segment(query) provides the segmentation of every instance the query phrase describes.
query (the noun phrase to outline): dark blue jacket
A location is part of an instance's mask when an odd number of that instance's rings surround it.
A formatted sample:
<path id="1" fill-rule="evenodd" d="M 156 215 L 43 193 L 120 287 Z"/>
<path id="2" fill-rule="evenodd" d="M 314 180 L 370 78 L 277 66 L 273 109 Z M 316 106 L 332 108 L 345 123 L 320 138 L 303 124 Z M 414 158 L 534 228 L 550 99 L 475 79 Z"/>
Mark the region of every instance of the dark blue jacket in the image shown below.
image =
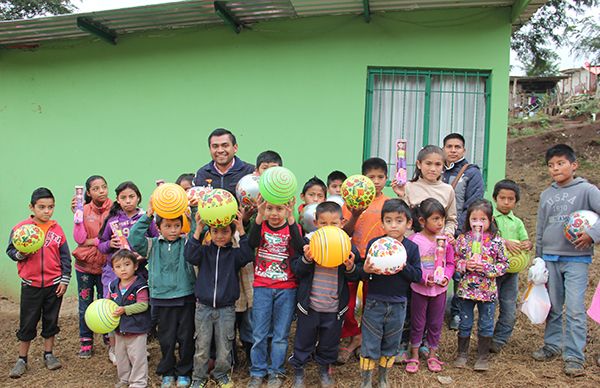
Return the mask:
<path id="1" fill-rule="evenodd" d="M 134 283 L 129 287 L 124 295 L 121 295 L 119 288 L 120 279 L 116 279 L 110 283 L 109 288 L 110 298 L 120 306 L 127 306 L 137 303 L 137 293 L 145 288 L 148 292 L 148 286 L 145 279 L 139 275 Z M 135 334 L 141 334 L 149 332 L 151 325 L 151 319 L 150 308 L 141 313 L 130 315 L 123 314 L 121 316 L 119 325 L 116 331 L 120 333 Z"/>
<path id="2" fill-rule="evenodd" d="M 469 206 L 478 199 L 482 199 L 484 195 L 484 184 L 481 172 L 478 166 L 474 164 L 470 164 L 465 171 L 454 188 L 455 193 L 457 213 L 457 218 L 458 226 L 456 230 L 456 236 L 464 232 L 464 228 L 466 219 L 466 211 Z M 447 169 L 445 167 L 442 175 L 442 179 L 444 183 L 452 184 L 462 167 L 468 162 L 464 158 L 456 162 Z"/>
<path id="3" fill-rule="evenodd" d="M 291 264 L 291 268 L 298 281 L 298 285 L 296 293 L 296 297 L 298 310 L 304 314 L 307 314 L 310 307 L 310 297 L 313 281 L 315 267 L 315 263 L 306 261 L 303 255 L 292 257 Z M 352 245 L 352 251 L 355 256 L 355 266 L 352 271 L 347 272 L 344 264 L 338 265 L 338 320 L 342 318 L 348 307 L 349 296 L 348 281 L 359 281 L 359 276 L 358 265 L 360 262 L 360 254 L 356 248 Z"/>
<path id="4" fill-rule="evenodd" d="M 233 248 L 231 243 L 223 247 L 218 247 L 212 242 L 208 245 L 204 245 L 193 237 L 189 238 L 185 246 L 184 253 L 185 258 L 189 263 L 198 267 L 198 272 L 195 287 L 195 296 L 200 303 L 215 308 L 233 306 L 240 295 L 239 284 L 239 270 L 254 259 L 254 253 L 248 244 L 248 239 L 245 235 L 240 238 L 240 248 Z"/>
<path id="5" fill-rule="evenodd" d="M 230 192 L 235 196 L 235 192 L 236 186 L 240 179 L 246 175 L 253 173 L 255 169 L 252 165 L 244 162 L 236 156 L 234 158 L 234 164 L 230 170 L 223 175 L 215 168 L 214 161 L 211 161 L 198 170 L 193 181 L 195 186 L 207 186 L 207 179 L 212 179 L 211 186 L 214 188 L 221 188 Z"/>
<path id="6" fill-rule="evenodd" d="M 422 272 L 418 245 L 404 237 L 402 242 L 407 254 L 407 262 L 405 267 L 399 272 L 393 275 L 381 275 L 371 274 L 364 272 L 363 264 L 359 266 L 359 274 L 362 279 L 368 279 L 368 286 L 367 299 L 371 299 L 388 302 L 399 302 L 406 299 L 410 291 L 410 283 L 415 282 L 420 282 L 422 278 Z M 366 250 L 368 252 L 373 242 L 384 236 L 380 236 L 369 241 Z"/>

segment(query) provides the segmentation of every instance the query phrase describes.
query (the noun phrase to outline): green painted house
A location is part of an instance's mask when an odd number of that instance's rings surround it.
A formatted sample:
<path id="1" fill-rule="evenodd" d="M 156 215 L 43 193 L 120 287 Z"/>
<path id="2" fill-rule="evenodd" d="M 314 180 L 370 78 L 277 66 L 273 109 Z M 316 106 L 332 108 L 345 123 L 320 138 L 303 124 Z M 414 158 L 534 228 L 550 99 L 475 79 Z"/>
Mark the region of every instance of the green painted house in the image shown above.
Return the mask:
<path id="1" fill-rule="evenodd" d="M 509 0 L 323 0 L 256 0 L 231 2 L 187 1 L 117 10 L 0 23 L 0 129 L 2 133 L 0 215 L 0 245 L 5 248 L 10 228 L 28 215 L 28 200 L 35 187 L 48 186 L 57 197 L 55 216 L 70 237 L 73 219 L 69 207 L 74 185 L 81 185 L 91 173 L 106 176 L 111 192 L 121 181 L 132 180 L 142 188 L 144 208 L 157 178 L 172 181 L 182 172 L 192 172 L 208 161 L 207 134 L 216 127 L 229 128 L 238 136 L 240 158 L 253 163 L 259 151 L 275 149 L 302 183 L 315 174 L 323 178 L 333 169 L 358 174 L 363 159 L 380 155 L 390 163 L 390 177 L 394 172 L 395 139 L 405 138 L 409 140 L 408 158 L 411 168 L 417 151 L 426 143 L 439 144 L 446 133 L 461 132 L 466 136 L 469 159 L 482 166 L 488 189 L 504 176 L 509 72 L 509 43 L 511 32 L 525 22 L 545 1 Z M 19 294 L 15 263 L 5 256 L 0 267 L 1 294 Z"/>

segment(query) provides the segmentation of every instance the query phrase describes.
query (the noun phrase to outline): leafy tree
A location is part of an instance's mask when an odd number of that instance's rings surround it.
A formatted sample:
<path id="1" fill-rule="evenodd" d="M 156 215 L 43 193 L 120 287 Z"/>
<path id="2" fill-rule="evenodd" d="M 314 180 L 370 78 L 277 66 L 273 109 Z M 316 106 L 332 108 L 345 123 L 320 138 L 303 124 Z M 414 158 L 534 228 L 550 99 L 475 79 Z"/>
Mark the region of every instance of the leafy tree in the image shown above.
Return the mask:
<path id="1" fill-rule="evenodd" d="M 512 35 L 511 46 L 524 66 L 527 75 L 553 75 L 558 73 L 558 57 L 553 48 L 568 44 L 571 33 L 586 9 L 599 4 L 600 0 L 550 0 L 540 8 L 524 26 Z"/>
<path id="2" fill-rule="evenodd" d="M 37 16 L 67 14 L 72 12 L 75 8 L 72 4 L 70 0 L 35 0 L 31 1 L 21 0 L 11 0 L 13 1 L 0 0 L 0 20 L 11 20 L 31 18 Z"/>
<path id="3" fill-rule="evenodd" d="M 573 35 L 572 49 L 572 53 L 589 60 L 592 65 L 600 66 L 600 18 L 595 18 L 592 16 L 588 16 L 583 19 L 573 28 L 572 37 Z"/>

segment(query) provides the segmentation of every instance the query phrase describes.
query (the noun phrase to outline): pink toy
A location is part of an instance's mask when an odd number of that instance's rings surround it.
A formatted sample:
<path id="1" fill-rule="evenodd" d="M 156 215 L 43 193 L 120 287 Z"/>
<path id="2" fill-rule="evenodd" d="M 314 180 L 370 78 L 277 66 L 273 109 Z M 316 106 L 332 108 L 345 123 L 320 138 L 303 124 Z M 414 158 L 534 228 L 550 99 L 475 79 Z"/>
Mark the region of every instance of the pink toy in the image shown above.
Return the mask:
<path id="1" fill-rule="evenodd" d="M 473 222 L 471 226 L 472 226 L 472 230 L 474 237 L 472 245 L 471 254 L 472 254 L 471 259 L 474 260 L 478 264 L 482 264 L 482 237 L 483 223 L 479 222 Z"/>
<path id="2" fill-rule="evenodd" d="M 82 186 L 75 186 L 75 196 L 76 200 L 74 216 L 74 222 L 75 224 L 79 224 L 83 222 L 83 211 L 84 203 L 83 205 L 84 195 L 84 187 Z"/>
<path id="3" fill-rule="evenodd" d="M 123 232 L 122 228 L 120 227 L 119 222 L 118 220 L 113 220 L 110 224 L 113 233 L 119 237 L 120 244 L 122 249 L 132 250 L 131 249 L 129 243 L 128 244 L 127 238 Z"/>
<path id="4" fill-rule="evenodd" d="M 397 167 L 396 176 L 396 181 L 399 186 L 404 186 L 407 182 L 406 148 L 407 142 L 405 139 L 398 139 L 396 144 L 397 152 L 397 156 L 396 169 Z"/>
<path id="5" fill-rule="evenodd" d="M 433 279 L 434 283 L 441 285 L 444 281 L 445 276 L 444 276 L 446 264 L 446 249 L 447 237 L 441 235 L 436 237 L 436 242 L 434 270 Z"/>

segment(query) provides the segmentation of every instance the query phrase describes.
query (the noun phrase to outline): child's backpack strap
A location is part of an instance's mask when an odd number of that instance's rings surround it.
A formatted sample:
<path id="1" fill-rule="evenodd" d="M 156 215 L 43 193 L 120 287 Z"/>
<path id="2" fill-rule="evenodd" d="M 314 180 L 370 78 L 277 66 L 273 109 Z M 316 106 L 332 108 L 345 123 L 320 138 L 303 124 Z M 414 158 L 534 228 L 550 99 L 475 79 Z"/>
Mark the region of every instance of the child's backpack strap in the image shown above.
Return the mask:
<path id="1" fill-rule="evenodd" d="M 459 171 L 456 177 L 453 181 L 451 185 L 454 190 L 455 190 L 458 183 L 460 179 L 463 175 L 466 170 L 469 166 L 471 164 L 467 163 L 459 170 Z"/>

